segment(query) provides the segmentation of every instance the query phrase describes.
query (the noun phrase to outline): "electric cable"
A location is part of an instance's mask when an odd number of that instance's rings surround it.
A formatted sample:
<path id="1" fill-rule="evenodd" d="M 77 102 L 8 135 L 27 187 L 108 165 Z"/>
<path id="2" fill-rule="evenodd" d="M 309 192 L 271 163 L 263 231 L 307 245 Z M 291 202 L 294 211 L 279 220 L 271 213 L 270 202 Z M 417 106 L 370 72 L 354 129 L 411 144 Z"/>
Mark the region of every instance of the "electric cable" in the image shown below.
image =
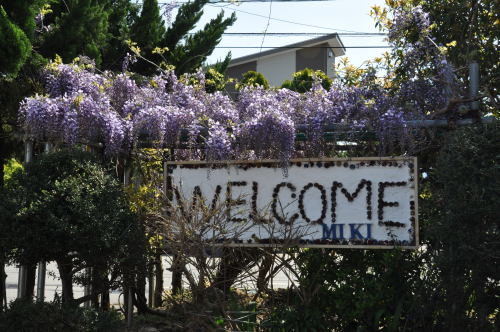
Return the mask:
<path id="1" fill-rule="evenodd" d="M 260 49 L 258 48 L 273 49 L 361 49 L 384 48 L 392 48 L 388 45 L 369 45 L 367 46 L 261 46 L 217 46 L 214 48 L 221 48 L 225 49 L 229 48 L 240 49 L 251 49 L 255 48 Z"/>
<path id="2" fill-rule="evenodd" d="M 286 20 L 274 18 L 269 18 L 274 21 L 277 21 L 292 24 L 323 29 L 335 31 L 349 32 L 352 33 L 362 33 L 362 32 L 350 30 L 342 29 L 331 28 L 314 25 L 313 25 L 302 23 Z M 239 12 L 254 16 L 265 18 L 267 19 L 268 17 L 264 15 L 254 13 L 246 11 L 240 9 L 230 8 L 226 8 L 227 10 Z M 213 5 L 209 3 L 208 5 L 217 8 L 221 8 L 221 6 Z"/>
<path id="3" fill-rule="evenodd" d="M 269 8 L 269 12 L 268 14 L 266 27 L 264 31 L 263 37 L 261 43 L 259 53 L 261 53 L 262 49 L 265 39 L 268 28 L 269 28 L 272 11 L 272 4 L 273 4 L 272 0 L 270 2 Z"/>

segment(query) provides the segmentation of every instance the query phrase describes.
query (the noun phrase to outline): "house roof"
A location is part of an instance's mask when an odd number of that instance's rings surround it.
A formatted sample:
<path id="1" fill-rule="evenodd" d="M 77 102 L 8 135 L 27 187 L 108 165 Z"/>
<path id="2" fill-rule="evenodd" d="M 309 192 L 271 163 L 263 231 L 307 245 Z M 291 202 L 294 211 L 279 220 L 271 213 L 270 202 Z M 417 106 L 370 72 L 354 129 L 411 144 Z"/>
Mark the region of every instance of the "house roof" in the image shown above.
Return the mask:
<path id="1" fill-rule="evenodd" d="M 256 53 L 234 59 L 230 61 L 229 67 L 242 64 L 262 58 L 280 54 L 294 51 L 302 48 L 313 47 L 320 44 L 327 43 L 334 53 L 336 57 L 344 55 L 346 50 L 342 42 L 337 33 L 332 33 L 334 34 L 330 34 L 316 38 L 303 41 L 296 43 L 291 44 L 268 50 L 263 52 Z"/>

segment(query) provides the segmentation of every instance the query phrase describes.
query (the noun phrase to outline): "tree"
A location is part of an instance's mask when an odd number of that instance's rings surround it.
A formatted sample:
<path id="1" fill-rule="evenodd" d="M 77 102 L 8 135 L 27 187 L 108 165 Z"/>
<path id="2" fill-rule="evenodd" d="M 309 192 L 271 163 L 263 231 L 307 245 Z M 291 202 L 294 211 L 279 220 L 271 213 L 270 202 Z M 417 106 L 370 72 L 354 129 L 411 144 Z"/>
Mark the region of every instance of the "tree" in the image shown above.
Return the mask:
<path id="1" fill-rule="evenodd" d="M 467 66 L 473 61 L 477 61 L 480 67 L 481 81 L 480 92 L 483 98 L 485 112 L 494 111 L 497 115 L 500 104 L 500 78 L 498 74 L 500 67 L 498 56 L 500 49 L 498 42 L 500 38 L 500 3 L 494 0 L 478 1 L 455 0 L 451 1 L 433 0 L 418 2 L 429 15 L 432 22 L 434 22 L 433 33 L 438 44 L 447 47 L 446 53 L 448 58 L 458 70 L 457 75 L 464 82 L 468 82 L 468 75 Z M 417 6 L 417 1 L 412 2 Z"/>
<path id="2" fill-rule="evenodd" d="M 16 207 L 17 212 L 12 219 L 17 227 L 11 233 L 15 249 L 14 261 L 23 264 L 31 264 L 40 261 L 57 261 L 62 283 L 63 301 L 67 303 L 81 303 L 91 297 L 73 298 L 72 283 L 88 284 L 89 280 L 82 275 L 83 269 L 91 267 L 98 271 L 93 283 L 95 290 L 92 296 L 118 286 L 117 282 L 122 263 L 128 259 L 133 240 L 140 244 L 141 233 L 137 228 L 135 218 L 130 209 L 121 184 L 88 153 L 73 151 L 62 151 L 43 156 L 27 166 L 24 172 L 17 172 L 10 182 L 7 191 Z"/>
<path id="3" fill-rule="evenodd" d="M 15 76 L 28 57 L 31 51 L 31 43 L 22 29 L 11 21 L 3 7 L 0 5 L 0 41 L 3 46 L 0 50 L 0 77 L 9 76 Z"/>
<path id="4" fill-rule="evenodd" d="M 213 51 L 220 40 L 224 31 L 236 21 L 236 16 L 234 13 L 228 18 L 224 19 L 224 12 L 222 11 L 202 29 L 191 35 L 187 34 L 193 30 L 203 14 L 203 7 L 209 0 L 196 0 L 184 4 L 180 7 L 173 23 L 163 34 L 157 45 L 155 44 L 158 34 L 163 31 L 160 25 L 161 20 L 158 15 L 158 10 L 154 8 L 155 3 L 157 8 L 157 0 L 152 1 L 145 1 L 142 16 L 144 15 L 144 19 L 140 19 L 134 26 L 136 36 L 141 36 L 151 34 L 151 40 L 146 41 L 134 40 L 139 46 L 143 44 L 150 48 L 156 46 L 168 50 L 163 55 L 163 60 L 166 64 L 174 66 L 176 74 L 179 75 L 196 71 Z M 158 58 L 153 58 L 157 65 L 161 62 Z M 150 58 L 150 54 L 143 54 L 146 58 Z M 144 30 L 144 33 L 138 33 Z"/>
<path id="5" fill-rule="evenodd" d="M 153 50 L 160 45 L 162 39 L 165 33 L 165 23 L 161 17 L 161 16 L 157 0 L 144 0 L 140 16 L 136 19 L 131 28 L 131 38 L 141 49 L 148 58 L 152 58 L 157 64 L 161 58 L 157 55 L 152 54 Z M 154 73 L 156 67 L 144 61 L 139 61 L 134 67 L 135 71 L 144 75 Z"/>
<path id="6" fill-rule="evenodd" d="M 433 253 L 433 272 L 439 277 L 436 289 L 443 297 L 434 303 L 436 313 L 441 313 L 442 317 L 437 317 L 447 329 L 455 329 L 486 331 L 493 331 L 494 317 L 498 306 L 494 299 L 498 291 L 498 271 L 500 243 L 500 237 L 498 209 L 498 197 L 500 197 L 500 156 L 498 152 L 500 148 L 500 125 L 496 123 L 489 125 L 479 125 L 459 129 L 447 136 L 431 170 L 428 188 L 430 193 L 424 201 L 429 253 Z M 496 319 L 498 325 L 498 315 Z"/>
<path id="7" fill-rule="evenodd" d="M 107 46 L 110 38 L 108 31 L 108 20 L 109 12 L 106 10 L 108 2 L 102 2 L 91 0 L 64 0 L 52 5 L 53 12 L 48 19 L 47 24 L 51 24 L 51 29 L 43 35 L 40 45 L 40 53 L 48 58 L 53 58 L 57 54 L 62 57 L 63 61 L 70 62 L 75 58 L 81 55 L 85 55 L 95 60 L 98 66 L 102 61 L 102 53 Z"/>
<path id="8" fill-rule="evenodd" d="M 138 6 L 129 0 L 108 0 L 105 8 L 108 13 L 108 28 L 109 38 L 105 47 L 102 53 L 102 59 L 101 68 L 107 70 L 119 71 L 123 69 L 122 64 L 129 49 L 126 42 L 131 39 L 131 33 L 132 25 L 137 18 Z"/>

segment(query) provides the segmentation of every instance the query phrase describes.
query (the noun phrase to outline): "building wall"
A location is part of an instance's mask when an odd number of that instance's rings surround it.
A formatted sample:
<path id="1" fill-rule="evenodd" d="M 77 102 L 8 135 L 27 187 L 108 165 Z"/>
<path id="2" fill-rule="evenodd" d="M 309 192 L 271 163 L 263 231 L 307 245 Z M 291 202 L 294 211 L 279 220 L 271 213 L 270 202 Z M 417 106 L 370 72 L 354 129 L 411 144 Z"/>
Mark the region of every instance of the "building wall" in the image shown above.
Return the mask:
<path id="1" fill-rule="evenodd" d="M 332 49 L 330 49 L 328 43 L 322 43 L 313 48 L 308 48 L 293 50 L 288 52 L 264 57 L 257 60 L 229 67 L 226 72 L 226 77 L 234 78 L 241 80 L 244 73 L 251 70 L 259 72 L 263 74 L 269 82 L 270 86 L 279 87 L 284 81 L 292 78 L 293 73 L 308 68 L 315 70 L 320 70 L 326 73 L 332 79 L 335 75 L 335 55 Z M 235 93 L 234 86 L 231 85 L 226 88 L 231 95 Z"/>
<path id="2" fill-rule="evenodd" d="M 249 62 L 227 68 L 225 75 L 230 78 L 235 78 L 239 80 L 243 79 L 242 78 L 242 75 L 248 71 L 257 71 L 257 63 L 256 61 L 253 61 Z"/>
<path id="3" fill-rule="evenodd" d="M 335 55 L 333 49 L 328 49 L 326 50 L 327 58 L 327 65 L 325 73 L 326 73 L 328 77 L 333 78 L 335 77 Z M 331 57 L 330 55 L 331 53 Z"/>
<path id="4" fill-rule="evenodd" d="M 260 59 L 257 62 L 257 71 L 261 73 L 266 77 L 269 82 L 270 86 L 275 86 L 279 87 L 286 80 L 290 80 L 293 73 L 293 68 L 295 68 L 295 52 L 290 52 Z"/>
<path id="5" fill-rule="evenodd" d="M 296 60 L 295 71 L 299 71 L 308 68 L 315 70 L 320 70 L 326 73 L 327 71 L 327 58 L 328 44 L 324 43 L 311 48 L 300 49 L 296 51 Z"/>

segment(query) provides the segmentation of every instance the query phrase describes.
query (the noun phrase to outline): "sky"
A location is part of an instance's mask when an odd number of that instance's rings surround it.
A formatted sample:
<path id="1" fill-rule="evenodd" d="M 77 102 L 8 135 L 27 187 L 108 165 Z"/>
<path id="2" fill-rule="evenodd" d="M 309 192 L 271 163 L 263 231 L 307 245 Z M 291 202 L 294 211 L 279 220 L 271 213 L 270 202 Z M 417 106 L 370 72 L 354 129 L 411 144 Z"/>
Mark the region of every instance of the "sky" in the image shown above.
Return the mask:
<path id="1" fill-rule="evenodd" d="M 268 0 L 253 2 L 227 3 L 212 3 L 205 6 L 202 18 L 198 25 L 199 29 L 223 9 L 227 17 L 235 10 L 237 21 L 225 32 L 238 33 L 291 33 L 339 33 L 342 43 L 347 47 L 346 55 L 355 66 L 362 66 L 364 62 L 380 55 L 389 49 L 385 48 L 347 48 L 351 46 L 387 46 L 383 36 L 354 36 L 342 35 L 342 33 L 362 32 L 375 33 L 381 32 L 375 27 L 375 22 L 369 14 L 371 6 L 376 5 L 383 6 L 385 0 L 337 0 L 315 1 L 290 1 L 272 2 Z M 260 46 L 267 47 L 282 46 L 305 40 L 320 37 L 318 36 L 265 36 L 261 35 L 253 36 L 238 36 L 224 35 L 221 42 L 208 59 L 207 63 L 214 63 L 219 59 L 223 59 L 229 50 L 233 59 L 243 56 L 260 52 Z M 234 47 L 249 47 L 249 45 L 256 48 L 231 48 Z M 160 3 L 170 2 L 167 0 L 159 0 Z M 179 4 L 187 0 L 178 0 Z M 177 11 L 173 11 L 173 18 Z M 265 48 L 261 51 L 269 50 Z"/>

